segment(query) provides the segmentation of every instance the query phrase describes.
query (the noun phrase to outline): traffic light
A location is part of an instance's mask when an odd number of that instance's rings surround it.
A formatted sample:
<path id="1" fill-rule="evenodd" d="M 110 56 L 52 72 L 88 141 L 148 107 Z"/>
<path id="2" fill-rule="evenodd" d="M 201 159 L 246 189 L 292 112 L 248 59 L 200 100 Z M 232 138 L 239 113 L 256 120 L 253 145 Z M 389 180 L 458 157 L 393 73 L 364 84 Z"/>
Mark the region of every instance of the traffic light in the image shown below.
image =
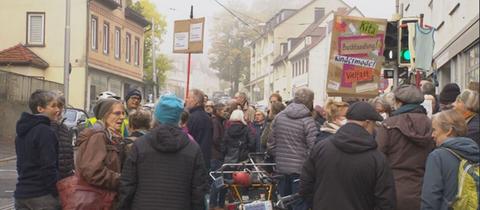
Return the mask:
<path id="1" fill-rule="evenodd" d="M 414 19 L 410 18 L 408 19 L 404 18 L 399 21 L 398 34 L 398 63 L 400 67 L 410 67 L 411 63 L 412 55 L 409 48 L 409 33 L 407 24 L 410 23 L 414 23 L 418 22 L 418 19 L 414 18 Z"/>
<path id="2" fill-rule="evenodd" d="M 385 37 L 385 46 L 383 55 L 385 58 L 385 62 L 392 61 L 397 61 L 398 49 L 398 22 L 396 21 L 390 21 L 387 23 L 387 27 Z"/>

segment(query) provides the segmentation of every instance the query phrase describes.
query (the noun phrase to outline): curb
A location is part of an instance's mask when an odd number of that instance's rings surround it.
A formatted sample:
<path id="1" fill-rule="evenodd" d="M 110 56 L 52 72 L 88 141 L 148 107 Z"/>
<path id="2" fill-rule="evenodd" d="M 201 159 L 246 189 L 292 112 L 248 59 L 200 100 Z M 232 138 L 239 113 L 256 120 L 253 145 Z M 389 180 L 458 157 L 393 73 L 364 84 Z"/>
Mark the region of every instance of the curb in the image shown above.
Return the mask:
<path id="1" fill-rule="evenodd" d="M 12 160 L 15 160 L 16 158 L 16 156 L 11 156 L 6 158 L 0 159 L 0 162 L 4 162 Z"/>

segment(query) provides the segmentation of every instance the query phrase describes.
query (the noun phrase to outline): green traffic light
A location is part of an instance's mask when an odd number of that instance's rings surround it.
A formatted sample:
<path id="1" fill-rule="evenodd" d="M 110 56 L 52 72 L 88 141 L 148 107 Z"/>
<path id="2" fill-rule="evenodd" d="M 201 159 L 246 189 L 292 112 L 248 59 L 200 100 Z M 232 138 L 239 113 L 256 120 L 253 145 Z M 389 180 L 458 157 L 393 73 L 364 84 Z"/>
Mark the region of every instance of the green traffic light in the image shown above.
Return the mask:
<path id="1" fill-rule="evenodd" d="M 408 50 L 403 50 L 402 53 L 402 58 L 407 61 L 410 61 L 411 57 L 410 51 L 407 49 Z"/>

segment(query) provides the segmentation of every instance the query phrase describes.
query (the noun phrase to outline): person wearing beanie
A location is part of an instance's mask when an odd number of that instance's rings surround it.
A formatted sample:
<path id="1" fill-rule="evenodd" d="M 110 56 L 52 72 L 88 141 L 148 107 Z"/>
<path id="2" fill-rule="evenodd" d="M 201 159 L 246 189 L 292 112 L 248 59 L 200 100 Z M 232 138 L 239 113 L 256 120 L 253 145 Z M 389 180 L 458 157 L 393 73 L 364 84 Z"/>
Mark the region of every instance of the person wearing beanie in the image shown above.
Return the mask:
<path id="1" fill-rule="evenodd" d="M 386 159 L 378 150 L 374 135 L 376 122 L 384 120 L 371 105 L 365 102 L 356 102 L 350 105 L 346 114 L 347 123 L 338 129 L 336 133 L 314 145 L 302 167 L 300 178 L 300 189 L 299 193 L 306 201 L 312 209 L 370 210 L 375 209 L 395 209 L 395 189 L 393 176 Z"/>
<path id="2" fill-rule="evenodd" d="M 139 90 L 135 89 L 133 89 L 126 95 L 125 100 L 127 111 L 129 112 L 133 110 L 138 109 L 142 100 L 142 94 Z"/>
<path id="3" fill-rule="evenodd" d="M 458 95 L 460 95 L 460 87 L 456 84 L 454 83 L 450 83 L 446 85 L 445 86 L 440 93 L 439 97 L 440 105 L 440 111 L 447 110 L 453 108 L 453 105 L 452 105 L 456 100 Z"/>
<path id="4" fill-rule="evenodd" d="M 133 144 L 132 149 L 126 159 L 120 180 L 119 198 L 120 202 L 117 209 L 121 210 L 136 209 L 205 209 L 205 197 L 208 191 L 208 179 L 207 172 L 200 147 L 194 141 L 190 141 L 188 137 L 178 125 L 183 108 L 183 102 L 173 94 L 161 96 L 155 108 L 155 120 L 159 123 L 150 132 L 136 140 Z"/>
<path id="5" fill-rule="evenodd" d="M 226 129 L 224 137 L 221 143 L 221 151 L 224 156 L 224 163 L 238 163 L 248 159 L 248 153 L 255 151 L 255 138 L 246 123 L 244 113 L 242 110 L 236 109 L 238 110 L 233 111 L 230 117 L 230 126 Z"/>
<path id="6" fill-rule="evenodd" d="M 435 147 L 432 137 L 432 124 L 425 109 L 421 104 L 424 100 L 424 96 L 418 88 L 412 85 L 403 85 L 394 90 L 395 103 L 394 105 L 396 109 L 389 118 L 383 121 L 377 130 L 376 140 L 378 144 L 378 150 L 384 153 L 393 172 L 395 179 L 397 205 L 395 209 L 402 210 L 419 209 L 421 200 L 420 197 L 427 156 Z"/>

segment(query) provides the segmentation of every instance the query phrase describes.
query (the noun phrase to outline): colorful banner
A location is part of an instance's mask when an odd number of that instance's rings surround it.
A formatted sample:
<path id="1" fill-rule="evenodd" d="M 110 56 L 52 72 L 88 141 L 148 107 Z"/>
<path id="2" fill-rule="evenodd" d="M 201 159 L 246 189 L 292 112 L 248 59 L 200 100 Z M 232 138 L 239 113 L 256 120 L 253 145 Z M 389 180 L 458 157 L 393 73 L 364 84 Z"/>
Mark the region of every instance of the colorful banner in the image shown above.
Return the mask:
<path id="1" fill-rule="evenodd" d="M 336 16 L 334 18 L 334 25 L 332 33 L 332 41 L 330 51 L 327 85 L 327 94 L 330 96 L 370 98 L 378 95 L 381 68 L 384 60 L 383 55 L 384 43 L 384 39 L 386 31 L 387 20 L 347 16 Z"/>

